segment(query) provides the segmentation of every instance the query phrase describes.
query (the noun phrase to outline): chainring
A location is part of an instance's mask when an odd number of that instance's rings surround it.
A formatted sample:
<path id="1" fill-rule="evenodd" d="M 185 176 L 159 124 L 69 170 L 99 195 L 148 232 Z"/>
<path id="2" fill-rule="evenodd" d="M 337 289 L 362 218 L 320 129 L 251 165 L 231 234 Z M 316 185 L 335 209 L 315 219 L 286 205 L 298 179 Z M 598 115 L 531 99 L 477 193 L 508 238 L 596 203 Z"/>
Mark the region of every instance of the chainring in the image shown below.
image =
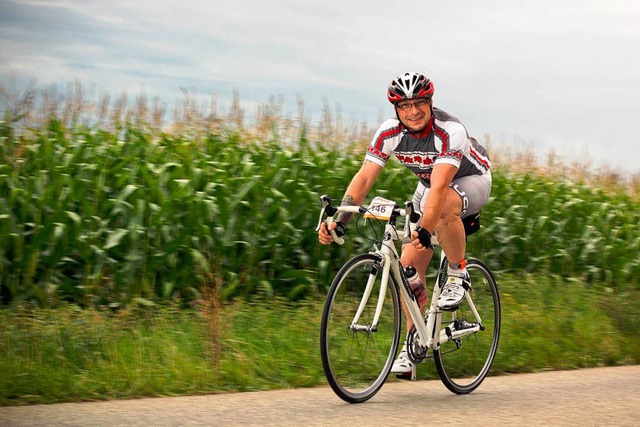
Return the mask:
<path id="1" fill-rule="evenodd" d="M 419 345 L 417 331 L 415 327 L 416 326 L 412 326 L 407 335 L 406 345 L 407 349 L 407 354 L 410 361 L 417 364 L 423 362 L 427 356 L 428 348 Z"/>

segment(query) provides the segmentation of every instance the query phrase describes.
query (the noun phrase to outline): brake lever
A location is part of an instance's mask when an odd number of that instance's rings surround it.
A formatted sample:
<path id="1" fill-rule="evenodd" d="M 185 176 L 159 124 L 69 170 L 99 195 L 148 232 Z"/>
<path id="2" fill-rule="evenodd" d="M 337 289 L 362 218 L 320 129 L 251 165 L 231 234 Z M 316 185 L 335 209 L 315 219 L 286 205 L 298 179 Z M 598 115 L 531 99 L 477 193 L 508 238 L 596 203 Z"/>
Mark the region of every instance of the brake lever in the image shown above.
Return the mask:
<path id="1" fill-rule="evenodd" d="M 324 206 L 321 210 L 318 222 L 318 224 L 315 230 L 316 232 L 320 231 L 321 225 L 323 221 L 323 219 L 325 212 L 325 208 Z"/>
<path id="2" fill-rule="evenodd" d="M 333 221 L 332 219 L 338 210 L 336 207 L 331 206 L 331 198 L 327 195 L 322 195 L 321 199 L 323 206 L 321 210 L 319 219 L 318 224 L 316 228 L 317 233 L 320 229 L 325 213 L 328 215 L 327 221 L 327 225 L 330 225 Z M 342 245 L 344 244 L 344 239 L 340 237 L 336 234 L 335 230 L 331 230 L 330 233 L 333 239 L 337 244 Z"/>

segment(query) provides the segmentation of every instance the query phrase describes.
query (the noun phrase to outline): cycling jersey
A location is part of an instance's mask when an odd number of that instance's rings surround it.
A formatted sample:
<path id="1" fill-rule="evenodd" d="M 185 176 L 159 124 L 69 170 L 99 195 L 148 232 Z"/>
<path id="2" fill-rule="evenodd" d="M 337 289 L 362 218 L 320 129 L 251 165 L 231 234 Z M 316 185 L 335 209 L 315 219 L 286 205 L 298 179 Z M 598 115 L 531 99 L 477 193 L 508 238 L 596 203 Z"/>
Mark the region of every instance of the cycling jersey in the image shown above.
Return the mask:
<path id="1" fill-rule="evenodd" d="M 365 159 L 375 163 L 383 167 L 393 153 L 399 161 L 414 173 L 426 187 L 430 187 L 430 178 L 434 165 L 442 163 L 450 164 L 458 168 L 454 180 L 464 176 L 489 174 L 491 163 L 486 151 L 475 139 L 469 136 L 465 128 L 458 119 L 437 108 L 433 108 L 433 113 L 425 129 L 421 133 L 413 134 L 397 119 L 389 119 L 380 126 L 368 148 Z"/>

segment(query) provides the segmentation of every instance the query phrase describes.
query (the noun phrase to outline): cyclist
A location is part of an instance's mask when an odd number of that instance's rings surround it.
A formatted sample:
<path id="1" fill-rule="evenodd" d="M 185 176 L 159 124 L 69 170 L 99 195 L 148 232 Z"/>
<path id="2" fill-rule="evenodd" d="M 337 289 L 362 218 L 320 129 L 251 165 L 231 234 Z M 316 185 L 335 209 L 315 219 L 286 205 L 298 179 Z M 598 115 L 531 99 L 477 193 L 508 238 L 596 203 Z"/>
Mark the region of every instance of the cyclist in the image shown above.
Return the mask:
<path id="1" fill-rule="evenodd" d="M 475 214 L 487 203 L 491 190 L 492 181 L 490 169 L 491 163 L 486 151 L 475 139 L 469 136 L 465 128 L 458 119 L 433 106 L 434 84 L 422 73 L 406 73 L 392 80 L 386 95 L 396 111 L 396 118 L 387 120 L 378 128 L 367 150 L 363 164 L 353 177 L 344 195 L 342 204 L 362 204 L 392 154 L 413 173 L 417 176 L 419 182 L 412 198 L 414 208 L 422 215 L 418 226 L 409 239 L 403 241 L 401 259 L 402 265 L 416 267 L 423 287 L 427 267 L 434 253 L 430 243 L 432 234 L 437 233 L 439 241 L 449 260 L 448 276 L 443 290 L 437 302 L 439 309 L 453 311 L 458 307 L 470 285 L 465 256 L 466 236 L 462 219 Z M 323 223 L 319 231 L 319 242 L 326 245 L 333 241 L 329 231 L 334 229 L 339 236 L 344 235 L 353 214 L 341 213 L 329 227 Z M 406 341 L 394 364 L 391 372 L 405 378 L 410 377 L 413 367 L 412 362 L 407 358 Z M 405 314 L 407 331 L 413 326 L 411 318 Z M 427 304 L 426 297 L 419 306 L 423 312 Z"/>

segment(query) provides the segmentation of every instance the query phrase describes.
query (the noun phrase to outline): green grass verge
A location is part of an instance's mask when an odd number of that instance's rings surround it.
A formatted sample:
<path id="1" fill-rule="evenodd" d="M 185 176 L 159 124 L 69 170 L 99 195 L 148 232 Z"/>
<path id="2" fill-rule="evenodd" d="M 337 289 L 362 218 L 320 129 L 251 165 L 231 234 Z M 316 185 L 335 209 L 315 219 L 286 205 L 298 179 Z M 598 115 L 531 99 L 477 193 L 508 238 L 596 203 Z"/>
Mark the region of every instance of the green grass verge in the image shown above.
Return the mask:
<path id="1" fill-rule="evenodd" d="M 275 298 L 254 303 L 227 304 L 219 314 L 219 347 L 214 344 L 216 333 L 205 310 L 166 306 L 143 310 L 133 308 L 114 313 L 64 306 L 55 310 L 20 306 L 0 310 L 0 405 L 9 405 L 209 393 L 313 386 L 326 384 L 319 356 L 319 326 L 322 309 L 322 301 L 307 301 L 295 304 Z M 499 278 L 503 307 L 503 320 L 500 346 L 493 370 L 495 374 L 640 363 L 640 327 L 636 319 L 640 309 L 640 293 L 617 295 L 578 282 L 549 277 L 502 274 Z M 419 366 L 419 378 L 437 378 L 432 360 Z"/>

